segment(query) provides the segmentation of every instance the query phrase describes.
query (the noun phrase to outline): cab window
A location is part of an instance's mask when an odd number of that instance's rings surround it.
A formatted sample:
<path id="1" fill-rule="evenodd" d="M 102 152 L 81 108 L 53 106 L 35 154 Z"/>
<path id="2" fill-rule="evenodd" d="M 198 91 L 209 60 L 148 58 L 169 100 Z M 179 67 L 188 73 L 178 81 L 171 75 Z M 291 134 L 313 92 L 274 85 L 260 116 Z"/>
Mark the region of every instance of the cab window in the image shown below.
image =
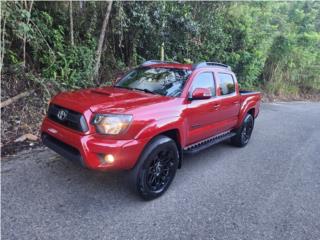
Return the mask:
<path id="1" fill-rule="evenodd" d="M 203 72 L 205 73 L 201 73 L 194 78 L 193 80 L 191 88 L 191 92 L 192 92 L 197 88 L 208 88 L 211 92 L 212 96 L 215 96 L 215 85 L 213 75 L 213 73 L 209 72 Z"/>
<path id="2" fill-rule="evenodd" d="M 220 91 L 221 95 L 227 95 L 235 92 L 235 83 L 231 74 L 223 73 L 218 73 L 219 79 L 219 83 Z"/>

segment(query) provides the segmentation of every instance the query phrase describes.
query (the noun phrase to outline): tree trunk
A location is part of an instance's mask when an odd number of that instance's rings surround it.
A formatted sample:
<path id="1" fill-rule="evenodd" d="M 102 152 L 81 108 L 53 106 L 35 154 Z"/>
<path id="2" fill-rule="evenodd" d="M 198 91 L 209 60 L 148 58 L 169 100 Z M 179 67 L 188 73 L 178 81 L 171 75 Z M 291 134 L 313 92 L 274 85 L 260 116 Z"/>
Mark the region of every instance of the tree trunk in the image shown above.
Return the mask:
<path id="1" fill-rule="evenodd" d="M 71 45 L 74 46 L 74 36 L 73 21 L 73 15 L 72 4 L 72 0 L 70 0 L 69 14 L 70 16 L 70 31 Z"/>
<path id="2" fill-rule="evenodd" d="M 105 37 L 107 25 L 108 23 L 111 11 L 112 3 L 114 1 L 109 1 L 109 2 L 106 13 L 104 19 L 100 34 L 98 45 L 96 52 L 96 55 L 95 64 L 93 77 L 96 83 L 98 84 L 100 83 L 99 78 L 99 72 L 102 49 Z"/>
<path id="3" fill-rule="evenodd" d="M 162 42 L 160 52 L 160 60 L 163 61 L 164 61 L 164 45 L 165 47 L 164 42 Z"/>
<path id="4" fill-rule="evenodd" d="M 23 42 L 23 66 L 25 69 L 26 65 L 26 45 L 27 37 L 27 33 L 24 33 Z M 25 24 L 29 25 L 30 18 L 31 16 L 31 12 L 33 4 L 33 0 L 31 0 L 30 5 L 28 10 L 29 14 L 28 18 L 27 19 L 27 23 Z M 28 8 L 28 4 L 27 4 L 28 2 L 27 1 L 25 2 L 26 8 Z"/>
<path id="5" fill-rule="evenodd" d="M 2 1 L 0 1 L 0 82 L 2 79 L 2 72 L 3 62 L 5 50 L 5 34 L 6 20 L 6 16 L 2 8 Z"/>
<path id="6" fill-rule="evenodd" d="M 164 61 L 165 55 L 165 45 L 164 40 L 161 44 L 160 51 L 160 60 L 163 61 Z M 165 30 L 165 18 L 163 18 L 162 21 L 162 32 L 166 31 Z M 163 10 L 163 14 L 165 13 L 166 7 L 166 2 L 164 1 L 162 6 Z"/>

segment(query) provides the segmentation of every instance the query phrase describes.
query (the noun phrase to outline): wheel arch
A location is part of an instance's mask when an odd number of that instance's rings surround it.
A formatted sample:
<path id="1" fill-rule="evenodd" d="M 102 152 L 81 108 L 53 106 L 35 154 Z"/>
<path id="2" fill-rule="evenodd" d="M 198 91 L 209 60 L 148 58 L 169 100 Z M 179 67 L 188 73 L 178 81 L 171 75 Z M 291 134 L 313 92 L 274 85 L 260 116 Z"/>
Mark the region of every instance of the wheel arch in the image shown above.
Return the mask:
<path id="1" fill-rule="evenodd" d="M 181 142 L 181 136 L 179 130 L 180 129 L 170 129 L 172 130 L 168 130 L 157 135 L 158 136 L 160 135 L 164 135 L 174 140 L 176 144 L 179 151 L 179 163 L 178 168 L 181 168 L 182 164 L 183 156 L 183 154 Z"/>
<path id="2" fill-rule="evenodd" d="M 182 142 L 182 138 L 180 130 L 177 128 L 173 128 L 169 129 L 164 129 L 161 131 L 157 131 L 149 140 L 145 145 L 143 148 L 139 157 L 136 164 L 135 165 L 137 164 L 145 150 L 146 149 L 147 149 L 149 145 L 153 140 L 159 136 L 165 136 L 173 140 L 176 144 L 178 149 L 179 155 L 179 161 L 178 168 L 181 168 L 183 157 Z"/>
<path id="3" fill-rule="evenodd" d="M 179 163 L 178 168 L 181 168 L 183 157 L 183 150 L 182 150 L 185 145 L 185 138 L 186 140 L 185 131 L 185 121 L 181 117 L 177 116 L 178 117 L 161 119 L 153 122 L 149 124 L 143 129 L 142 129 L 136 137 L 137 138 L 148 138 L 149 140 L 147 144 L 144 147 L 142 153 L 147 146 L 149 142 L 150 142 L 155 138 L 160 135 L 164 135 L 174 140 L 175 142 L 179 151 Z"/>
<path id="4" fill-rule="evenodd" d="M 254 120 L 256 116 L 257 111 L 256 113 L 256 106 L 253 104 L 249 104 L 251 105 L 245 106 L 247 107 L 242 110 L 241 111 L 239 115 L 239 119 L 237 125 L 236 124 L 236 129 L 240 127 L 243 121 L 247 114 L 253 115 L 252 116 Z"/>

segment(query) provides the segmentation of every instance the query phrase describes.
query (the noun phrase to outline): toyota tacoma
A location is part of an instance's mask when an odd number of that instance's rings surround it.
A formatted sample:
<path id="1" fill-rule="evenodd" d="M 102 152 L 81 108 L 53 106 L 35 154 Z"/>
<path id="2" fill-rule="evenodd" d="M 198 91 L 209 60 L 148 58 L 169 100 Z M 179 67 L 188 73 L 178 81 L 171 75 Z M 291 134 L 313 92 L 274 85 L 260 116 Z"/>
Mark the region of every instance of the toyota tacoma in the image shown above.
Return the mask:
<path id="1" fill-rule="evenodd" d="M 153 199 L 158 197 L 166 191 L 174 178 L 177 169 L 183 165 L 183 155 L 196 153 L 217 143 L 230 139 L 231 143 L 239 147 L 245 146 L 249 141 L 254 125 L 255 118 L 258 116 L 261 96 L 260 92 L 240 91 L 236 76 L 229 66 L 221 63 L 211 62 L 203 62 L 196 64 L 184 64 L 155 60 L 150 60 L 129 72 L 111 86 L 58 93 L 50 102 L 47 115 L 44 120 L 41 129 L 41 136 L 44 144 L 64 157 L 80 164 L 84 167 L 95 170 L 109 171 L 114 170 L 129 170 L 128 175 L 135 190 L 145 199 Z"/>

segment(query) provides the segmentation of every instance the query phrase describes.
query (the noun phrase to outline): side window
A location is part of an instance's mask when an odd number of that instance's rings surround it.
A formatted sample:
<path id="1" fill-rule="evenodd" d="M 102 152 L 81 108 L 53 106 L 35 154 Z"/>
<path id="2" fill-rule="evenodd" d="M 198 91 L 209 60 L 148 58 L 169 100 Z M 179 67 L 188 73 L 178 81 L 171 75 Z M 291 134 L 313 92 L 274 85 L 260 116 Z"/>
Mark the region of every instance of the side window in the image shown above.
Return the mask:
<path id="1" fill-rule="evenodd" d="M 199 88 L 206 88 L 210 89 L 212 96 L 215 96 L 215 85 L 213 75 L 213 73 L 209 72 L 203 72 L 205 73 L 201 73 L 194 78 L 193 80 L 191 88 L 191 93 L 194 89 Z"/>
<path id="2" fill-rule="evenodd" d="M 223 73 L 218 73 L 219 79 L 220 80 L 219 82 L 221 93 L 221 95 L 225 95 L 230 94 L 235 92 L 235 84 L 233 78 L 231 74 Z"/>

